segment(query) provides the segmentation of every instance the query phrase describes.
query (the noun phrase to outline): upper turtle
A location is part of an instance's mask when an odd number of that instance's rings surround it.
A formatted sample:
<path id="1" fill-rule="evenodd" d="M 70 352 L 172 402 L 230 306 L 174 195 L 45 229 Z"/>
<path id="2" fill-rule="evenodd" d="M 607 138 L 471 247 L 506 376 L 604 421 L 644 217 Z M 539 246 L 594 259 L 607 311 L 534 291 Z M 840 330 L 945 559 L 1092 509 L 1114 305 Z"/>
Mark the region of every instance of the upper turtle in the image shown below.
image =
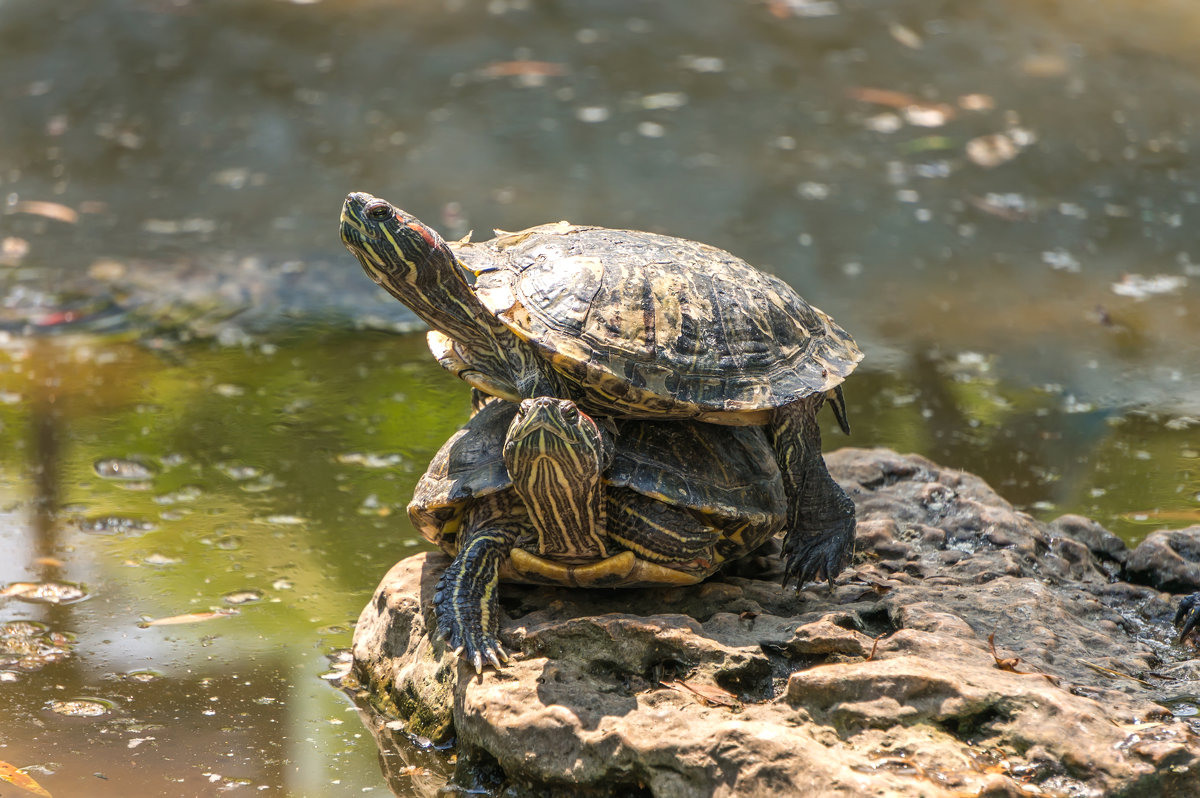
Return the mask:
<path id="1" fill-rule="evenodd" d="M 808 303 L 783 281 L 714 246 L 652 233 L 555 223 L 498 235 L 490 241 L 447 246 L 433 230 L 403 211 L 366 193 L 350 194 L 342 215 L 342 238 L 373 278 L 431 323 L 430 346 L 443 364 L 485 392 L 512 400 L 537 395 L 568 395 L 587 411 L 630 417 L 695 417 L 720 423 L 765 423 L 770 410 L 808 395 L 830 391 L 841 383 L 863 357 L 850 335 L 826 314 Z M 496 364 L 512 355 L 521 361 L 515 369 L 539 368 L 552 384 L 542 390 L 523 390 L 521 383 L 532 378 Z M 465 335 L 459 324 L 447 330 L 446 319 L 469 307 L 477 326 L 489 327 L 487 335 Z M 381 269 L 394 254 L 398 252 L 414 267 L 402 271 Z M 451 296 L 423 306 L 421 299 L 449 290 Z M 511 334 L 497 344 L 496 326 Z M 422 286 L 423 270 L 437 284 Z M 473 286 L 462 267 L 475 275 Z"/>

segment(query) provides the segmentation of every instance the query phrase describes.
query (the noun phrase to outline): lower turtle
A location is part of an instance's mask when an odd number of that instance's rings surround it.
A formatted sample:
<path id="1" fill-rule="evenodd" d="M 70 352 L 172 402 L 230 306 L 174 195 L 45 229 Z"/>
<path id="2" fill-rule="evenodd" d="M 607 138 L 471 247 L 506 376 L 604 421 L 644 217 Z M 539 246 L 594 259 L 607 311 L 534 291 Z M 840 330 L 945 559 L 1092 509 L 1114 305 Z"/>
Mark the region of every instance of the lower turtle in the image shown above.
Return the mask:
<path id="1" fill-rule="evenodd" d="M 686 585 L 702 581 L 726 563 L 749 554 L 784 529 L 788 508 L 781 473 L 768 438 L 761 427 L 722 426 L 688 421 L 614 421 L 611 429 L 583 412 L 570 400 L 541 396 L 518 403 L 489 401 L 439 449 L 419 482 L 407 512 L 419 532 L 454 558 L 439 580 L 433 601 L 439 634 L 480 673 L 486 662 L 498 668 L 509 658 L 498 639 L 499 581 L 583 587 L 632 587 Z"/>

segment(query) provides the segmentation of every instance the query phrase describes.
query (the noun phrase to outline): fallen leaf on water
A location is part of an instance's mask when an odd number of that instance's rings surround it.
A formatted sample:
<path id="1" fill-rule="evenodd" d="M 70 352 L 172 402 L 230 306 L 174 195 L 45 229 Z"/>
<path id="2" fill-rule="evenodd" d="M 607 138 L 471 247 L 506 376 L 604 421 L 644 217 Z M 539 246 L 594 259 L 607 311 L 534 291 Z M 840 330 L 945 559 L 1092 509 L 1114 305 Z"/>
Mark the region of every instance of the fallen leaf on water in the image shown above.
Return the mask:
<path id="1" fill-rule="evenodd" d="M 144 628 L 154 626 L 161 626 L 197 623 L 219 618 L 227 617 L 238 614 L 236 610 L 220 610 L 207 612 L 184 614 L 139 622 L 138 626 Z"/>
<path id="2" fill-rule="evenodd" d="M 70 207 L 58 203 L 30 200 L 17 202 L 13 207 L 14 212 L 38 215 L 55 220 L 73 224 L 78 221 L 78 213 Z"/>
<path id="3" fill-rule="evenodd" d="M 1200 522 L 1200 509 L 1185 510 L 1153 510 L 1124 513 L 1119 516 L 1122 520 L 1138 522 L 1147 520 L 1177 522 Z"/>
<path id="4" fill-rule="evenodd" d="M 994 99 L 989 95 L 977 93 L 960 96 L 957 101 L 960 108 L 971 111 L 981 111 L 994 109 L 995 103 Z"/>
<path id="5" fill-rule="evenodd" d="M 900 109 L 910 125 L 925 127 L 939 127 L 954 118 L 956 111 L 949 104 L 925 102 L 913 95 L 904 92 L 868 87 L 853 87 L 847 92 L 850 97 L 861 102 Z"/>
<path id="6" fill-rule="evenodd" d="M 889 32 L 894 39 L 902 45 L 911 49 L 921 49 L 923 46 L 923 39 L 919 34 L 910 28 L 901 24 L 893 22 L 889 26 Z"/>
<path id="7" fill-rule="evenodd" d="M 551 62 L 527 60 L 515 60 L 511 61 L 496 62 L 489 64 L 480 71 L 483 76 L 491 78 L 522 76 L 536 76 L 541 77 L 560 76 L 564 74 L 566 70 L 564 64 Z"/>
<path id="8" fill-rule="evenodd" d="M 734 709 L 742 708 L 741 702 L 731 693 L 713 685 L 708 685 L 682 680 L 660 682 L 661 686 L 679 692 L 692 695 L 705 705 L 723 707 Z"/>
<path id="9" fill-rule="evenodd" d="M 31 777 L 9 763 L 0 760 L 0 779 L 31 793 L 46 798 L 52 798 L 51 793 L 46 790 Z"/>

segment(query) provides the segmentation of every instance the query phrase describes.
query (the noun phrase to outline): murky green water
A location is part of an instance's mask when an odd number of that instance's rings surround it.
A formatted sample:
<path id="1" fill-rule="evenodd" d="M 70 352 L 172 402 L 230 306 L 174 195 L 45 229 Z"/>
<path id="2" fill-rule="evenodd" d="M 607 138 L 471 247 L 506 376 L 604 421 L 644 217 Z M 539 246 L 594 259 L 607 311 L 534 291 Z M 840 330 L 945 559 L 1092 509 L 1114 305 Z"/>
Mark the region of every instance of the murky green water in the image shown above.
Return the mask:
<path id="1" fill-rule="evenodd" d="M 361 188 L 404 205 L 452 237 L 558 219 L 651 229 L 717 243 L 786 278 L 854 333 L 869 357 L 847 385 L 855 445 L 886 445 L 980 473 L 1013 502 L 1044 518 L 1084 512 L 1133 541 L 1156 528 L 1200 523 L 1200 244 L 1198 6 L 1182 0 L 1050 4 L 1037 0 L 706 0 L 688 3 L 509 0 L 278 2 L 271 0 L 0 0 L 0 552 L 0 653 L 0 727 L 0 759 L 25 768 L 56 795 L 387 794 L 373 739 L 343 695 L 321 678 L 383 571 L 418 545 L 402 510 L 428 457 L 468 413 L 466 390 L 432 364 L 406 310 L 377 291 L 341 247 L 334 228 L 343 194 Z M 87 597 L 55 605 L 27 600 L 22 582 L 81 585 Z M 427 780 L 386 759 L 400 794 L 430 794 Z"/>

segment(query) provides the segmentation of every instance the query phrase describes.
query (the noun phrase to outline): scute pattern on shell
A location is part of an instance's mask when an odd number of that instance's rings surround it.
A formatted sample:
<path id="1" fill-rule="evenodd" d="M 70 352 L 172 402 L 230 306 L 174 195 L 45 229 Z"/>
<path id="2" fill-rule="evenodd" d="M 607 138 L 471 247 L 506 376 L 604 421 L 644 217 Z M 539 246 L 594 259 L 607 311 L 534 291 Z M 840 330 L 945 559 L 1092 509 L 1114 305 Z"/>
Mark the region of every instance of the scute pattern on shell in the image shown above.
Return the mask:
<path id="1" fill-rule="evenodd" d="M 480 268 L 475 291 L 487 308 L 585 388 L 607 398 L 612 407 L 631 414 L 687 416 L 708 412 L 741 412 L 769 409 L 839 385 L 863 357 L 850 336 L 827 315 L 801 298 L 783 281 L 756 269 L 729 253 L 706 244 L 643 232 L 555 224 L 534 228 L 459 249 L 466 264 Z"/>

